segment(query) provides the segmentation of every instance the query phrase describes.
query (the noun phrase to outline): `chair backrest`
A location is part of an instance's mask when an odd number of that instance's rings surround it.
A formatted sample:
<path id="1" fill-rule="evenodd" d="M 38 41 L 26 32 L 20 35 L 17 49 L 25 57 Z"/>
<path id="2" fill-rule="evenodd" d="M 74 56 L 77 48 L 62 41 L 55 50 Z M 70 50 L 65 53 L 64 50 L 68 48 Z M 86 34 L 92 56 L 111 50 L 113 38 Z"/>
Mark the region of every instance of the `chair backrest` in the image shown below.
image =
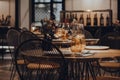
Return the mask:
<path id="1" fill-rule="evenodd" d="M 47 62 L 48 63 L 55 62 L 53 63 L 58 63 L 60 66 L 60 73 L 62 73 L 61 76 L 62 74 L 61 78 L 63 77 L 66 71 L 65 72 L 66 68 L 65 70 L 66 66 L 66 62 L 62 53 L 57 47 L 50 42 L 45 40 L 39 39 L 31 39 L 27 40 L 21 43 L 18 48 L 17 48 L 14 56 L 15 58 L 15 62 L 16 68 L 21 79 L 22 80 L 24 80 L 20 71 L 21 71 L 21 67 L 20 69 L 19 64 L 17 64 L 17 60 L 21 59 L 21 58 L 25 60 L 25 64 L 27 62 L 28 65 L 28 62 L 37 63 L 38 61 L 39 65 L 41 63 Z M 44 48 L 46 47 L 46 48 L 48 47 L 47 44 L 51 45 L 51 48 L 49 50 Z M 57 58 L 58 56 L 59 57 L 57 61 L 56 59 Z M 64 79 L 59 79 L 62 80 Z M 56 56 L 57 56 L 57 57 L 54 57 Z"/>
<path id="2" fill-rule="evenodd" d="M 117 74 L 120 72 L 120 64 L 118 59 L 114 57 L 115 58 L 107 57 L 103 57 L 105 58 L 100 58 L 98 61 L 98 67 L 102 70 L 104 71 L 112 74 L 112 73 Z M 112 75 L 112 77 L 116 77 L 114 76 Z M 104 74 L 103 73 L 103 75 L 104 75 Z M 117 78 L 117 75 L 116 76 Z M 120 78 L 119 77 L 119 79 L 120 79 Z M 111 80 L 111 79 L 110 78 L 110 80 Z"/>
<path id="3" fill-rule="evenodd" d="M 87 39 L 91 38 L 90 39 L 94 37 L 92 35 L 89 31 L 85 30 L 84 29 L 85 38 Z"/>
<path id="4" fill-rule="evenodd" d="M 109 46 L 111 48 L 116 49 L 120 49 L 120 34 L 115 32 L 112 32 L 105 34 L 103 37 L 102 36 L 98 42 L 98 45 Z"/>
<path id="5" fill-rule="evenodd" d="M 102 32 L 101 28 L 97 30 L 96 31 L 94 35 L 95 38 L 101 38 L 102 34 Z"/>
<path id="6" fill-rule="evenodd" d="M 39 37 L 37 35 L 29 31 L 23 31 L 22 33 L 21 31 L 19 42 L 21 43 L 27 40 L 32 39 L 37 39 Z"/>
<path id="7" fill-rule="evenodd" d="M 7 36 L 7 42 L 9 46 L 12 46 L 17 47 L 19 44 L 19 40 L 20 32 L 18 30 L 14 29 L 9 29 L 6 36 Z"/>

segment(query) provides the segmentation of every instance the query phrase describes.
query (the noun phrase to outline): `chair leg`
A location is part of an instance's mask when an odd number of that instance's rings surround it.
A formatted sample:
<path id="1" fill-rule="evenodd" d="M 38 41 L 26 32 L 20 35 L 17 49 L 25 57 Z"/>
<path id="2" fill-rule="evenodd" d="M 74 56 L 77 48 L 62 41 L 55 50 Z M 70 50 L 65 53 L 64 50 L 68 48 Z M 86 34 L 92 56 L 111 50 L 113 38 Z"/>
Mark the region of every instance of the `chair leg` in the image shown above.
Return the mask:
<path id="1" fill-rule="evenodd" d="M 96 76 L 91 62 L 89 62 L 88 65 L 89 70 L 93 79 L 94 80 L 96 80 Z"/>
<path id="2" fill-rule="evenodd" d="M 14 66 L 13 66 L 11 71 L 10 80 L 14 80 L 15 74 L 16 74 L 16 70 Z"/>

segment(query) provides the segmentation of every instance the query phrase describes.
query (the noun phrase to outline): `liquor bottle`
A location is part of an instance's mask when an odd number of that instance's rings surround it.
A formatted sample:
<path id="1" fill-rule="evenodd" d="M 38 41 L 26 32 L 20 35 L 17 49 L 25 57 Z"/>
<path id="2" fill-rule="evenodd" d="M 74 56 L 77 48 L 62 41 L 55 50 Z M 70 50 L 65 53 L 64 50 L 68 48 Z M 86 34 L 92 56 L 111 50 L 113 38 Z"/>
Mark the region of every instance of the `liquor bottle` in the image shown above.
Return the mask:
<path id="1" fill-rule="evenodd" d="M 3 14 L 2 13 L 1 25 L 4 25 L 5 23 L 5 19 Z"/>
<path id="2" fill-rule="evenodd" d="M 0 18 L 0 26 L 2 21 L 1 18 L 0 16 Z"/>
<path id="3" fill-rule="evenodd" d="M 72 19 L 75 19 L 75 16 L 73 12 L 72 17 Z"/>
<path id="4" fill-rule="evenodd" d="M 70 17 L 69 21 L 71 24 L 73 20 L 73 16 L 72 13 L 70 13 Z"/>
<path id="5" fill-rule="evenodd" d="M 84 24 L 84 21 L 83 14 L 81 14 L 79 19 L 79 23 L 82 24 Z"/>
<path id="6" fill-rule="evenodd" d="M 94 26 L 97 26 L 98 24 L 97 12 L 96 14 L 95 12 L 94 17 Z"/>
<path id="7" fill-rule="evenodd" d="M 88 20 L 86 20 L 87 26 L 90 26 L 91 24 L 91 20 L 90 13 L 89 16 L 88 14 L 86 19 Z"/>
<path id="8" fill-rule="evenodd" d="M 77 12 L 75 15 L 75 20 L 78 21 Z"/>
<path id="9" fill-rule="evenodd" d="M 70 16 L 68 15 L 70 14 L 66 14 L 65 23 L 69 23 Z"/>
<path id="10" fill-rule="evenodd" d="M 100 15 L 100 26 L 104 26 L 104 18 L 102 12 Z"/>
<path id="11" fill-rule="evenodd" d="M 73 12 L 72 17 L 72 21 L 73 23 L 76 22 L 75 15 Z"/>
<path id="12" fill-rule="evenodd" d="M 110 18 L 108 14 L 107 13 L 106 22 L 106 26 L 109 26 L 110 24 Z"/>

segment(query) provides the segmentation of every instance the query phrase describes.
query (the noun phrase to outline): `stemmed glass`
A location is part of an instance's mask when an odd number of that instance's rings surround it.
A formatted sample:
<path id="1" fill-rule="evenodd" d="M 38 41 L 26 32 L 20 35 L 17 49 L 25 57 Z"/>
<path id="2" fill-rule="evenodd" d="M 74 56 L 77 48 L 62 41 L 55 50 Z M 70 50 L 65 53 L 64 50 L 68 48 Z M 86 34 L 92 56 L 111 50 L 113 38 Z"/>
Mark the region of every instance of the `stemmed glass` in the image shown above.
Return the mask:
<path id="1" fill-rule="evenodd" d="M 71 45 L 70 49 L 73 53 L 74 56 L 77 52 L 82 52 L 84 49 L 86 45 L 84 33 L 84 30 L 83 25 L 79 24 L 76 24 L 72 27 L 74 27 L 73 32 L 75 33 L 72 33 Z"/>

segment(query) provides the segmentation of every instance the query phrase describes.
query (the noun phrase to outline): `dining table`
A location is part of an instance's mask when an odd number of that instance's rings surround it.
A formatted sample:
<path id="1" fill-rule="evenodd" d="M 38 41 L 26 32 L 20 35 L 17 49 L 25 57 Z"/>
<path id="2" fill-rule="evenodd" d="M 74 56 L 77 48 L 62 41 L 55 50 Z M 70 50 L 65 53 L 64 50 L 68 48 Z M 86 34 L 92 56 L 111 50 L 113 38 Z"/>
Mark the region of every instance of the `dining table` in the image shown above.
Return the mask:
<path id="1" fill-rule="evenodd" d="M 107 46 L 86 46 L 86 47 L 82 52 L 78 52 L 73 54 L 73 51 L 72 53 L 69 47 L 67 48 L 60 48 L 60 50 L 63 54 L 65 59 L 66 59 L 68 67 L 67 70 L 68 68 L 67 72 L 68 70 L 67 74 L 68 80 L 89 80 L 91 76 L 92 78 L 92 80 L 96 80 L 96 74 L 94 68 L 93 62 L 97 62 L 99 59 L 104 58 L 110 57 L 111 58 L 120 57 L 120 49 L 111 49 Z M 33 51 L 35 50 L 31 50 L 23 53 L 24 56 L 28 56 L 32 57 L 37 58 L 39 59 L 41 55 L 38 53 L 34 53 L 34 55 L 32 55 L 32 51 Z M 59 55 L 53 54 L 53 56 L 46 55 L 45 54 L 45 58 L 47 56 L 47 58 L 52 58 L 56 60 L 59 60 Z"/>

